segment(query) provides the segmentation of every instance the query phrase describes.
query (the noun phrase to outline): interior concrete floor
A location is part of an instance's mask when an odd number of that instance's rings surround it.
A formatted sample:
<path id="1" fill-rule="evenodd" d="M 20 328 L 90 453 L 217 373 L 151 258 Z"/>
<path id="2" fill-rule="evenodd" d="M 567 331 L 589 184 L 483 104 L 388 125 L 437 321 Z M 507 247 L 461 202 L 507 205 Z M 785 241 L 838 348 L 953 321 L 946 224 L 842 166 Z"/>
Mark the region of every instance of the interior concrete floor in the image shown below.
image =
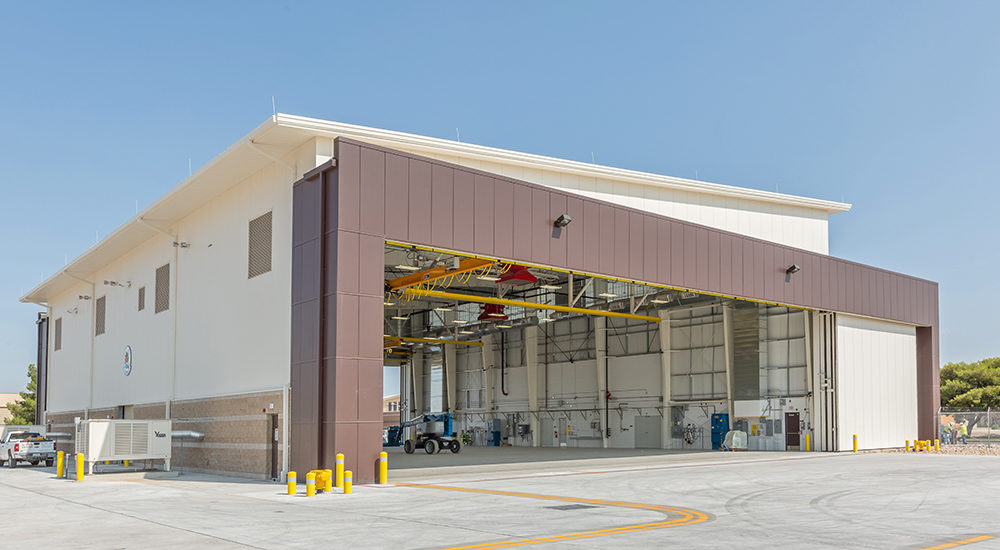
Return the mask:
<path id="1" fill-rule="evenodd" d="M 478 465 L 468 464 L 393 470 L 390 486 L 357 486 L 352 495 L 286 496 L 284 485 L 201 475 L 184 475 L 170 479 L 119 480 L 98 475 L 81 483 L 54 478 L 52 468 L 0 469 L 0 512 L 18 533 L 29 533 L 34 545 L 55 548 L 506 548 L 512 546 L 542 548 L 931 548 L 960 542 L 972 549 L 1000 547 L 996 515 L 1000 478 L 997 457 L 895 454 L 757 453 L 685 453 Z"/>

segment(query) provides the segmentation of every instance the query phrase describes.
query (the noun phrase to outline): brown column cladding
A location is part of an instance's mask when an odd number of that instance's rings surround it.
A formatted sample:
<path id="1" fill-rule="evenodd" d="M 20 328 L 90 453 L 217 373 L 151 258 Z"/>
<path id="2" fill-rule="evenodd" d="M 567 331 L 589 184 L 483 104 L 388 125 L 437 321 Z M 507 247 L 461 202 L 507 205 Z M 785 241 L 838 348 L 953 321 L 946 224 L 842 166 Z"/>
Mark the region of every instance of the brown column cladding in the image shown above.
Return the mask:
<path id="1" fill-rule="evenodd" d="M 924 328 L 918 330 L 918 396 L 920 437 L 935 432 L 938 376 L 937 283 L 848 261 L 629 208 L 453 164 L 343 138 L 336 139 L 336 160 L 309 172 L 295 187 L 293 234 L 292 464 L 299 470 L 312 468 L 299 457 L 330 460 L 333 452 L 343 452 L 364 480 L 370 480 L 381 433 L 380 417 L 383 248 L 385 239 L 693 290 L 910 323 Z M 552 232 L 552 221 L 564 212 L 574 220 L 557 235 Z M 787 267 L 799 264 L 800 272 L 786 276 Z M 325 441 L 314 452 L 317 438 Z M 319 438 L 320 421 L 325 439 Z"/>
<path id="2" fill-rule="evenodd" d="M 382 218 L 382 197 L 372 201 L 372 186 L 362 190 L 360 175 L 360 147 L 338 145 L 335 157 L 351 159 L 342 169 L 332 161 L 308 173 L 293 189 L 293 274 L 291 438 L 290 467 L 298 471 L 334 467 L 336 454 L 341 452 L 359 484 L 375 480 L 375 461 L 381 449 L 382 337 L 384 264 L 383 259 L 384 237 L 370 221 Z"/>

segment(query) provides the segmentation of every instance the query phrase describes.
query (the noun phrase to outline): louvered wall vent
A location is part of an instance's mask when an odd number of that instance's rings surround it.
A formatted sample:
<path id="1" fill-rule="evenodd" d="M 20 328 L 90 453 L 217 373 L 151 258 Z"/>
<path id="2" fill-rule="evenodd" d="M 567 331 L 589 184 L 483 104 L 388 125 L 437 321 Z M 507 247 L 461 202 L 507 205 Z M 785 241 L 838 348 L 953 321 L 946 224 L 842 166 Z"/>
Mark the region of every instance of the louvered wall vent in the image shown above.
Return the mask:
<path id="1" fill-rule="evenodd" d="M 272 212 L 268 212 L 248 222 L 248 279 L 270 272 L 272 264 Z"/>
<path id="2" fill-rule="evenodd" d="M 169 297 L 170 267 L 168 263 L 156 269 L 155 280 L 155 314 L 169 309 Z"/>

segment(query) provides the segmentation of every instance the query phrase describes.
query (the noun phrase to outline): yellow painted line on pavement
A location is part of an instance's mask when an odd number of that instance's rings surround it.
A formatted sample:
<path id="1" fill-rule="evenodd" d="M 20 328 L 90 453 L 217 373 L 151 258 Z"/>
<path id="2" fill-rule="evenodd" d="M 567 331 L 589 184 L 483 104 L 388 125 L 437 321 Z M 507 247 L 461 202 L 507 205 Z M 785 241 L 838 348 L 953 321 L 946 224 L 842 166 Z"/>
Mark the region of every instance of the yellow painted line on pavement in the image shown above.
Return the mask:
<path id="1" fill-rule="evenodd" d="M 449 548 L 445 550 L 487 550 L 520 546 L 551 542 L 558 542 L 672 527 L 695 524 L 709 520 L 709 515 L 702 512 L 677 507 L 649 504 L 536 494 L 528 493 L 420 484 L 398 483 L 399 486 L 456 491 L 570 502 L 599 505 L 642 509 L 660 512 L 674 517 L 665 521 L 638 524 L 606 529 L 527 539 L 494 542 Z"/>
<path id="2" fill-rule="evenodd" d="M 976 537 L 952 542 L 922 549 L 923 550 L 941 550 L 988 540 L 994 538 L 994 536 L 986 535 Z"/>

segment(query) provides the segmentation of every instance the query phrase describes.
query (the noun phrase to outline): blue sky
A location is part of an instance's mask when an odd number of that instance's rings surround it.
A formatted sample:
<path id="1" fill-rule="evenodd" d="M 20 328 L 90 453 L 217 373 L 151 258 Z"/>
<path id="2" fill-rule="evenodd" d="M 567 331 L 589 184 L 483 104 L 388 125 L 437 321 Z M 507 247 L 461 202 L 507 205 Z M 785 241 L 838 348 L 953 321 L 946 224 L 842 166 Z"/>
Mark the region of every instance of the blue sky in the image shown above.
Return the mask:
<path id="1" fill-rule="evenodd" d="M 822 6 L 800 2 L 622 3 L 572 2 L 506 2 L 484 7 L 463 2 L 338 5 L 331 3 L 173 2 L 137 9 L 130 5 L 0 1 L 0 200 L 4 206 L 0 220 L 0 392 L 23 389 L 25 366 L 35 358 L 34 306 L 17 303 L 19 296 L 121 223 L 187 176 L 189 158 L 196 169 L 270 115 L 273 95 L 279 111 L 448 138 L 460 127 L 462 141 L 587 161 L 659 173 L 853 203 L 853 210 L 831 217 L 831 254 L 941 282 L 942 362 L 999 356 L 996 314 L 1000 292 L 997 223 L 1000 120 L 1000 3 L 840 2 Z"/>

